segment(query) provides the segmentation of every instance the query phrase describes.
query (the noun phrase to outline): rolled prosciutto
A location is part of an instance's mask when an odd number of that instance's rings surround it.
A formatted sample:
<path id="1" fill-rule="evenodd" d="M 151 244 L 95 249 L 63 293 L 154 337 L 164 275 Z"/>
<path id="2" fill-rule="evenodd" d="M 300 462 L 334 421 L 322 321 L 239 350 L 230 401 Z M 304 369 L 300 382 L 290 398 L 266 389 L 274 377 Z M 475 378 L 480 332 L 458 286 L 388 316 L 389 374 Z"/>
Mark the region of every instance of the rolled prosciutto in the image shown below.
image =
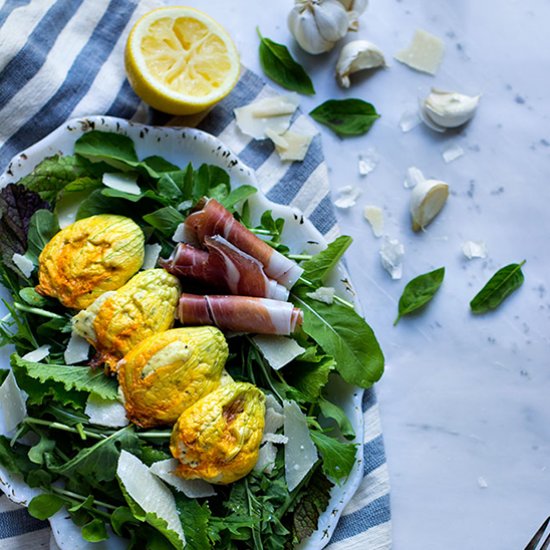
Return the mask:
<path id="1" fill-rule="evenodd" d="M 179 277 L 188 278 L 222 292 L 238 295 L 270 298 L 287 301 L 289 293 L 288 289 L 266 276 L 260 262 L 251 256 L 243 252 L 220 236 L 216 235 L 212 237 L 206 237 L 204 243 L 208 252 L 196 248 L 188 244 L 182 243 L 178 245 L 169 259 L 161 261 L 161 265 L 171 273 Z"/>
<path id="2" fill-rule="evenodd" d="M 204 246 L 206 237 L 211 237 L 219 234 L 236 247 L 259 261 L 262 265 L 267 276 L 274 279 L 290 290 L 303 271 L 296 263 L 275 250 L 255 235 L 233 217 L 231 213 L 214 198 L 204 199 L 201 205 L 201 209 L 188 216 L 184 224 L 184 240 L 188 243 Z"/>
<path id="3" fill-rule="evenodd" d="M 239 296 L 198 295 L 183 293 L 180 298 L 178 311 L 179 319 L 183 325 L 213 325 L 225 331 L 281 335 L 290 335 L 302 324 L 303 316 L 302 312 L 299 308 L 295 308 L 291 303 L 262 298 Z"/>

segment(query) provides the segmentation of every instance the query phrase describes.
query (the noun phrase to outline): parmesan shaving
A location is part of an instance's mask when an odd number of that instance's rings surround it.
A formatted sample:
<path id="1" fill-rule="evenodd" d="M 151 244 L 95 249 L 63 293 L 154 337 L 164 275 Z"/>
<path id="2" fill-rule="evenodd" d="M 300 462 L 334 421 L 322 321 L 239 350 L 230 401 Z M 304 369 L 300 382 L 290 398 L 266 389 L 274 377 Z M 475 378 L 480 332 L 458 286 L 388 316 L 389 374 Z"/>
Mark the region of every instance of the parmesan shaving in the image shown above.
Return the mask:
<path id="1" fill-rule="evenodd" d="M 445 163 L 449 163 L 459 158 L 464 155 L 464 150 L 459 144 L 453 144 L 442 152 L 442 156 L 445 162 Z"/>
<path id="2" fill-rule="evenodd" d="M 263 441 L 269 442 L 277 444 L 287 444 L 288 442 L 288 437 L 282 434 L 268 433 L 266 433 L 263 438 Z"/>
<path id="3" fill-rule="evenodd" d="M 126 416 L 126 412 L 124 406 L 118 401 L 104 399 L 92 393 L 88 398 L 84 412 L 89 417 L 90 423 L 101 426 L 117 428 L 126 426 L 129 422 Z"/>
<path id="4" fill-rule="evenodd" d="M 149 471 L 173 487 L 178 491 L 183 493 L 187 498 L 201 498 L 216 495 L 216 491 L 212 485 L 201 479 L 187 480 L 179 477 L 173 473 L 177 467 L 178 461 L 174 459 L 167 459 L 153 463 L 149 468 Z"/>
<path id="5" fill-rule="evenodd" d="M 306 418 L 295 401 L 284 401 L 284 435 L 288 438 L 288 442 L 285 448 L 285 477 L 289 491 L 294 490 L 314 465 L 318 458 L 317 450 L 310 436 Z"/>
<path id="6" fill-rule="evenodd" d="M 274 140 L 276 150 L 282 160 L 293 161 L 303 161 L 306 155 L 313 138 L 312 135 L 301 134 L 290 130 L 278 137 L 282 138 L 279 143 Z"/>
<path id="7" fill-rule="evenodd" d="M 264 472 L 270 474 L 273 470 L 275 463 L 277 453 L 277 449 L 274 444 L 270 442 L 266 442 L 260 447 L 257 462 L 254 467 L 254 471 L 259 472 Z"/>
<path id="8" fill-rule="evenodd" d="M 379 157 L 374 149 L 368 149 L 365 154 L 359 155 L 358 168 L 359 173 L 361 176 L 365 176 L 371 173 L 376 167 L 379 161 Z"/>
<path id="9" fill-rule="evenodd" d="M 482 241 L 467 241 L 462 244 L 462 250 L 464 255 L 467 259 L 482 258 L 487 258 L 487 248 L 486 244 Z"/>
<path id="10" fill-rule="evenodd" d="M 381 208 L 373 205 L 367 205 L 364 209 L 364 218 L 368 221 L 371 226 L 374 236 L 378 238 L 382 236 L 384 227 L 384 221 L 383 212 Z"/>
<path id="11" fill-rule="evenodd" d="M 441 63 L 444 53 L 444 44 L 441 39 L 423 30 L 419 29 L 415 31 L 412 42 L 408 47 L 400 51 L 394 56 L 396 60 L 416 70 L 430 74 L 435 75 Z"/>
<path id="12" fill-rule="evenodd" d="M 399 123 L 401 130 L 405 133 L 410 131 L 420 124 L 421 120 L 420 120 L 418 112 L 415 110 L 410 110 L 404 112 L 401 116 Z"/>
<path id="13" fill-rule="evenodd" d="M 337 198 L 334 200 L 334 204 L 337 208 L 346 209 L 350 208 L 355 205 L 357 200 L 361 193 L 359 189 L 354 186 L 349 185 L 340 188 L 338 194 Z"/>
<path id="14" fill-rule="evenodd" d="M 380 250 L 380 254 L 382 265 L 387 272 L 391 275 L 392 279 L 396 280 L 402 278 L 402 260 L 405 252 L 404 247 L 397 239 L 391 239 L 385 236 Z"/>
<path id="15" fill-rule="evenodd" d="M 264 430 L 264 434 L 274 434 L 283 426 L 284 422 L 284 416 L 282 413 L 282 407 L 280 412 L 268 406 L 266 408 Z"/>
<path id="16" fill-rule="evenodd" d="M 38 348 L 22 356 L 22 359 L 29 361 L 35 362 L 39 362 L 48 356 L 50 352 L 50 346 L 46 344 L 41 346 Z"/>
<path id="17" fill-rule="evenodd" d="M 90 345 L 83 337 L 74 332 L 73 331 L 70 338 L 66 349 L 64 353 L 64 360 L 67 365 L 71 365 L 89 360 L 88 359 Z"/>
<path id="18" fill-rule="evenodd" d="M 275 370 L 279 370 L 300 355 L 305 351 L 294 339 L 284 336 L 262 335 L 258 335 L 253 337 L 255 343 L 261 352 L 264 358 L 271 367 Z"/>
<path id="19" fill-rule="evenodd" d="M 297 94 L 291 93 L 292 94 L 268 97 L 234 110 L 237 125 L 242 132 L 247 135 L 256 139 L 264 139 L 268 137 L 265 130 L 269 130 L 275 134 L 279 135 L 284 133 L 289 127 L 291 118 L 299 103 L 299 98 Z"/>
<path id="20" fill-rule="evenodd" d="M 306 293 L 306 296 L 312 299 L 329 305 L 333 303 L 334 300 L 335 290 L 333 287 L 321 287 L 312 292 Z"/>
<path id="21" fill-rule="evenodd" d="M 185 228 L 184 223 L 180 223 L 177 227 L 172 237 L 172 241 L 177 243 L 181 242 L 185 242 Z"/>
<path id="22" fill-rule="evenodd" d="M 421 170 L 416 167 L 412 166 L 407 169 L 406 176 L 404 182 L 404 187 L 409 189 L 414 187 L 426 179 L 423 174 Z"/>
<path id="23" fill-rule="evenodd" d="M 12 257 L 13 263 L 18 267 L 25 277 L 29 278 L 34 270 L 34 263 L 25 256 L 18 253 L 14 253 Z"/>
<path id="24" fill-rule="evenodd" d="M 149 468 L 134 455 L 122 449 L 117 466 L 117 476 L 128 494 L 146 513 L 150 513 L 166 522 L 166 527 L 176 535 L 185 547 L 185 538 L 174 497 L 169 489 L 154 475 L 150 472 Z"/>
<path id="25" fill-rule="evenodd" d="M 13 372 L 10 371 L 0 387 L 0 435 L 8 437 L 12 436 L 17 427 L 27 415 L 26 402 L 26 395 L 18 386 Z"/>
<path id="26" fill-rule="evenodd" d="M 102 179 L 102 183 L 106 186 L 112 189 L 125 193 L 135 195 L 141 195 L 141 190 L 137 183 L 137 176 L 123 173 L 104 173 Z"/>
<path id="27" fill-rule="evenodd" d="M 155 268 L 162 248 L 160 244 L 156 243 L 154 244 L 149 244 L 145 245 L 144 250 L 144 258 L 142 266 L 143 270 Z"/>

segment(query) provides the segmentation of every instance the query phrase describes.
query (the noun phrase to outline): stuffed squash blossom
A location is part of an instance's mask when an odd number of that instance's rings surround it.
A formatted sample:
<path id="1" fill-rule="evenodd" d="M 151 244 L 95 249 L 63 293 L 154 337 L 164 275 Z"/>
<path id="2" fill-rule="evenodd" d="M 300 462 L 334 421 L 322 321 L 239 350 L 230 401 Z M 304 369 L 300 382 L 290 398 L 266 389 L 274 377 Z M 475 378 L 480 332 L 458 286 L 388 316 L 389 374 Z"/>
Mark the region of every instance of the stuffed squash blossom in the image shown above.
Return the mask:
<path id="1" fill-rule="evenodd" d="M 118 361 L 145 339 L 152 335 L 170 329 L 174 322 L 179 297 L 181 292 L 178 279 L 163 269 L 148 269 L 135 275 L 122 287 L 106 296 L 101 296 L 98 302 L 73 317 L 73 328 L 75 332 L 89 341 L 100 354 L 101 361 L 107 365 L 111 372 L 115 372 Z"/>
<path id="2" fill-rule="evenodd" d="M 57 298 L 65 307 L 73 309 L 83 309 L 89 306 L 106 291 L 115 290 L 125 284 L 142 266 L 144 257 L 144 236 L 139 226 L 129 218 L 123 216 L 107 214 L 101 214 L 79 220 L 61 230 L 47 243 L 39 257 L 39 284 L 35 289 L 41 294 Z"/>
<path id="3" fill-rule="evenodd" d="M 262 391 L 252 384 L 244 382 L 231 382 L 210 393 L 185 410 L 179 417 L 173 428 L 170 445 L 171 453 L 180 463 L 174 473 L 185 479 L 202 479 L 215 484 L 226 484 L 231 483 L 247 475 L 256 464 L 265 423 L 265 397 Z"/>
<path id="4" fill-rule="evenodd" d="M 135 347 L 119 362 L 118 373 L 119 382 L 123 393 L 128 418 L 134 423 L 142 427 L 149 427 L 161 425 L 173 425 L 183 411 L 203 397 L 218 388 L 221 384 L 224 366 L 228 356 L 228 348 L 224 335 L 216 327 L 205 326 L 172 329 L 149 337 Z"/>

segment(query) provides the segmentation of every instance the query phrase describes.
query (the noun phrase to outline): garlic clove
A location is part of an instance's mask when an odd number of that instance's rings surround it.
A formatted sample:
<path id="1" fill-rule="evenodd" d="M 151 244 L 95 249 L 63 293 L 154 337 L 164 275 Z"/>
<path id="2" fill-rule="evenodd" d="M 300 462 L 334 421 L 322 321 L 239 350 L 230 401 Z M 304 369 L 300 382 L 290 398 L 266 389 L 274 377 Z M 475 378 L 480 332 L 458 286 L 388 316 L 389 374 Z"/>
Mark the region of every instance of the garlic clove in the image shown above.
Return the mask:
<path id="1" fill-rule="evenodd" d="M 418 115 L 421 121 L 427 126 L 431 129 L 435 131 L 440 133 L 444 133 L 448 129 L 440 125 L 433 121 L 426 111 L 425 102 L 420 100 L 419 103 Z"/>
<path id="2" fill-rule="evenodd" d="M 340 85 L 346 88 L 350 87 L 350 82 L 349 75 L 362 70 L 386 66 L 384 54 L 372 43 L 365 40 L 357 40 L 348 43 L 342 49 L 336 67 L 336 78 Z"/>
<path id="3" fill-rule="evenodd" d="M 432 88 L 431 93 L 424 99 L 423 104 L 424 115 L 430 119 L 430 121 L 443 128 L 454 128 L 462 125 L 469 121 L 475 114 L 481 95 L 470 96 L 456 92 L 450 92 Z"/>
<path id="4" fill-rule="evenodd" d="M 448 197 L 449 191 L 449 185 L 441 181 L 429 179 L 431 180 L 425 180 L 417 184 L 412 190 L 410 200 L 410 210 L 412 217 L 412 230 L 417 231 L 423 229 L 433 220 L 443 207 Z"/>
<path id="5" fill-rule="evenodd" d="M 368 4 L 368 0 L 339 0 L 347 11 L 348 17 L 348 30 L 357 31 L 359 27 L 358 17 L 365 11 Z"/>
<path id="6" fill-rule="evenodd" d="M 330 50 L 334 47 L 335 42 L 327 40 L 320 35 L 314 15 L 309 9 L 304 10 L 303 6 L 297 4 L 289 13 L 287 21 L 290 32 L 294 37 L 302 49 L 311 54 L 319 54 Z"/>
<path id="7" fill-rule="evenodd" d="M 336 42 L 345 36 L 348 30 L 349 20 L 346 10 L 338 0 L 325 0 L 321 2 L 312 4 L 312 9 L 319 33 L 326 41 Z"/>

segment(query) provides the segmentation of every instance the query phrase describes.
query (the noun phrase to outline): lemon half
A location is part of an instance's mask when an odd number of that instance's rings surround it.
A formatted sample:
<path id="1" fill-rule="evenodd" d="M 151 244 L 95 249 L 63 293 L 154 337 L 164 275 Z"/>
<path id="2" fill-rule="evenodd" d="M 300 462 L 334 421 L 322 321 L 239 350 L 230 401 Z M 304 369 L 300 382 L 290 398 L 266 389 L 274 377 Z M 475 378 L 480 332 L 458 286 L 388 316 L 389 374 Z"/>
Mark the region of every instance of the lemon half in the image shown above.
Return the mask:
<path id="1" fill-rule="evenodd" d="M 154 9 L 138 20 L 130 32 L 125 48 L 125 63 L 128 79 L 135 92 L 144 102 L 161 111 L 177 115 L 193 114 L 207 109 L 225 97 L 233 88 L 238 80 L 240 69 L 239 55 L 228 33 L 215 21 L 205 14 L 193 8 L 177 6 Z"/>

